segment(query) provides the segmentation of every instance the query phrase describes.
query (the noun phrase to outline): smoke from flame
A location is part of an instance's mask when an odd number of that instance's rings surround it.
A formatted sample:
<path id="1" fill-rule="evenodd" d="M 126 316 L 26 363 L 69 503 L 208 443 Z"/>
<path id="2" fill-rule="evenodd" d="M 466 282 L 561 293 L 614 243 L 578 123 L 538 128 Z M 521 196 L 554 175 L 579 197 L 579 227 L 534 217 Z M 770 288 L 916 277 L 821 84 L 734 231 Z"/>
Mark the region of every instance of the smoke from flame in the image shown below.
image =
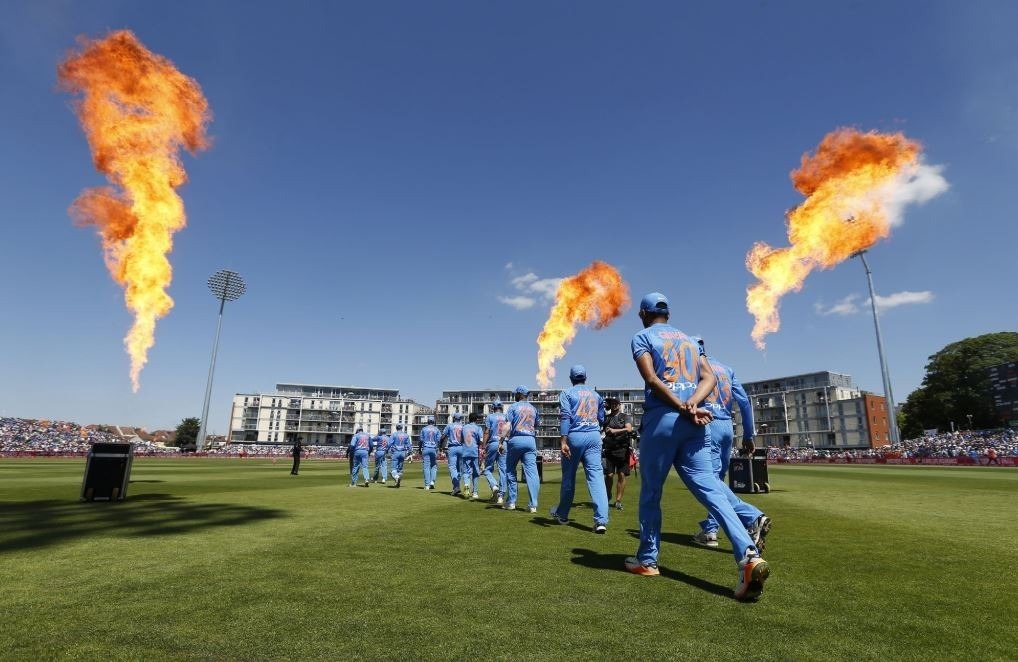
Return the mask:
<path id="1" fill-rule="evenodd" d="M 172 249 L 172 235 L 186 225 L 183 203 L 175 190 L 188 180 L 180 159 L 181 147 L 192 153 L 210 146 L 205 130 L 212 116 L 198 82 L 180 72 L 169 60 L 146 49 L 131 32 L 122 29 L 99 40 L 79 38 L 79 49 L 57 67 L 60 87 L 77 96 L 74 107 L 88 141 L 96 168 L 114 185 L 84 190 L 69 209 L 77 225 L 96 225 L 103 244 L 105 263 L 113 278 L 124 287 L 126 304 L 135 317 L 124 343 L 131 360 L 130 375 L 134 392 L 139 389 L 139 376 L 154 341 L 155 323 L 169 312 L 174 302 L 166 292 L 173 275 L 167 256 Z"/>
<path id="2" fill-rule="evenodd" d="M 756 320 L 751 335 L 758 348 L 764 349 L 764 336 L 780 328 L 778 306 L 781 297 L 791 291 L 799 291 L 810 272 L 817 268 L 831 268 L 888 236 L 892 227 L 900 224 L 904 207 L 911 202 L 923 203 L 947 189 L 948 185 L 941 174 L 942 167 L 923 164 L 921 157 L 921 146 L 900 133 L 886 134 L 842 128 L 825 135 L 814 154 L 803 154 L 800 168 L 790 173 L 794 187 L 808 199 L 787 213 L 789 248 L 774 248 L 763 242 L 756 243 L 746 256 L 746 267 L 759 281 L 747 289 L 747 308 Z"/>
<path id="3" fill-rule="evenodd" d="M 617 270 L 609 264 L 595 260 L 591 265 L 574 275 L 563 280 L 559 285 L 550 315 L 537 339 L 539 347 L 537 381 L 541 388 L 549 388 L 555 375 L 554 362 L 565 355 L 565 346 L 571 342 L 577 333 L 577 325 L 589 325 L 597 329 L 604 328 L 619 316 L 630 303 L 629 288 Z"/>

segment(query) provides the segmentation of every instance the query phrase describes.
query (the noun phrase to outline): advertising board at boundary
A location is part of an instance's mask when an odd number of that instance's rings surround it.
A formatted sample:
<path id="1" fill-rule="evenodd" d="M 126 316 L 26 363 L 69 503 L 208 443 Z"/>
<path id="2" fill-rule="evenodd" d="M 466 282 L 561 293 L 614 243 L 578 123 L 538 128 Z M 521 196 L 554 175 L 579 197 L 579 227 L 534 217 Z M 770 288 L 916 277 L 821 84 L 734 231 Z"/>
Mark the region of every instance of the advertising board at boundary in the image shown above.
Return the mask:
<path id="1" fill-rule="evenodd" d="M 792 459 L 774 458 L 769 461 L 780 464 L 877 464 L 900 465 L 931 465 L 954 466 L 987 466 L 986 458 L 981 458 L 977 461 L 967 457 L 958 458 L 828 458 Z M 1018 457 L 999 457 L 996 462 L 988 466 L 1018 467 Z"/>

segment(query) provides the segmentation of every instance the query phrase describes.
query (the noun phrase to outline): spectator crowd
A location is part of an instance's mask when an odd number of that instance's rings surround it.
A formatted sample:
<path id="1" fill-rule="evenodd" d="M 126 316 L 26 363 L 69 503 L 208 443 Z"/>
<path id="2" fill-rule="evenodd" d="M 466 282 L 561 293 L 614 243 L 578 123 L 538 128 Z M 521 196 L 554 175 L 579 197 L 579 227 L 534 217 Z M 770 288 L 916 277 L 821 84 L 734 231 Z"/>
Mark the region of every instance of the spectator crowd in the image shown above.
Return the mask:
<path id="1" fill-rule="evenodd" d="M 229 443 L 209 450 L 205 454 L 209 456 L 269 458 L 287 457 L 291 455 L 292 445 L 240 443 Z M 306 445 L 302 446 L 304 458 L 318 458 L 335 459 L 347 457 L 347 446 L 324 446 Z"/>
<path id="2" fill-rule="evenodd" d="M 986 463 L 988 457 L 1018 457 L 1018 430 L 966 431 L 929 435 L 878 448 L 845 450 L 819 449 L 811 447 L 769 447 L 767 453 L 769 459 L 777 461 L 809 461 L 831 459 L 859 460 L 914 459 L 965 459 L 977 463 Z M 0 456 L 51 456 L 84 455 L 95 442 L 133 442 L 135 455 L 179 455 L 179 449 L 153 443 L 136 436 L 130 438 L 93 426 L 84 427 L 70 422 L 38 420 L 2 417 L 0 421 Z M 210 450 L 204 456 L 270 458 L 289 457 L 292 446 L 275 444 L 245 444 L 229 443 Z M 348 451 L 345 446 L 304 446 L 304 458 L 345 459 Z M 558 463 L 561 459 L 558 449 L 545 449 L 539 452 L 545 462 Z"/>
<path id="3" fill-rule="evenodd" d="M 811 447 L 772 447 L 768 449 L 768 457 L 773 460 L 794 461 L 811 461 L 815 459 L 867 459 L 880 460 L 901 458 L 918 460 L 929 459 L 967 459 L 977 463 L 984 463 L 990 457 L 1018 457 L 1018 432 L 1013 429 L 1003 430 L 959 431 L 925 436 L 878 448 L 846 450 L 815 449 Z"/>
<path id="4" fill-rule="evenodd" d="M 120 442 L 131 441 L 134 445 L 135 455 L 166 455 L 180 453 L 176 448 L 161 446 L 136 437 L 130 438 L 92 426 L 84 427 L 71 422 L 25 419 L 2 417 L 0 421 L 0 456 L 50 456 L 85 455 L 93 443 L 104 442 Z"/>

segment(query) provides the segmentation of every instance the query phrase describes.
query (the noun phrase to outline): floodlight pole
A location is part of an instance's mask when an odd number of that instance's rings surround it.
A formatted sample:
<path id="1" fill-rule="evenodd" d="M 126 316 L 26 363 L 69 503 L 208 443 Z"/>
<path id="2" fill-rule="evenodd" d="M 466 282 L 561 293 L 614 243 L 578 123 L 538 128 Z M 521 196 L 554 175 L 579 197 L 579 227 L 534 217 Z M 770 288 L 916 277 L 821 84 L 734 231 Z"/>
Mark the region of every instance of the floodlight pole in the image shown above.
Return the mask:
<path id="1" fill-rule="evenodd" d="M 220 303 L 215 337 L 208 374 L 200 427 L 196 443 L 196 451 L 204 450 L 206 438 L 208 411 L 210 407 L 211 392 L 218 349 L 224 309 L 226 300 L 235 300 L 243 294 L 246 288 L 243 279 L 236 272 L 221 270 L 209 278 L 209 287 Z"/>
<path id="2" fill-rule="evenodd" d="M 888 418 L 889 436 L 891 444 L 896 444 L 900 442 L 900 437 L 896 417 L 896 413 L 889 372 L 884 352 L 881 332 L 877 310 L 876 299 L 872 277 L 872 273 L 865 256 L 866 250 L 854 254 L 861 260 L 866 273 L 874 322 L 879 360 L 885 395 Z"/>

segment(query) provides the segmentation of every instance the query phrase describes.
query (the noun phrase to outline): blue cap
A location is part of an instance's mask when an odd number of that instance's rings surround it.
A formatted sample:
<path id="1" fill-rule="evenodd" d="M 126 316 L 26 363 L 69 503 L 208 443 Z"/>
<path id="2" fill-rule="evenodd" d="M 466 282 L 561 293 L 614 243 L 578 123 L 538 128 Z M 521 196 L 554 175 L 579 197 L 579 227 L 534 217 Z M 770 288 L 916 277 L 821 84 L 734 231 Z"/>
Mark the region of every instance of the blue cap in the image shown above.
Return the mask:
<path id="1" fill-rule="evenodd" d="M 492 403 L 492 408 L 502 408 L 503 406 L 502 402 L 498 399 L 496 398 Z"/>
<path id="2" fill-rule="evenodd" d="M 639 310 L 659 314 L 669 314 L 669 303 L 667 298 L 662 294 L 658 292 L 652 292 L 643 297 Z"/>
<path id="3" fill-rule="evenodd" d="M 396 425 L 396 430 L 401 430 L 403 429 L 403 425 L 399 424 Z"/>
<path id="4" fill-rule="evenodd" d="M 525 386 L 521 385 L 516 387 L 514 391 L 516 394 L 520 394 L 525 396 L 529 394 L 529 389 Z"/>
<path id="5" fill-rule="evenodd" d="M 452 416 L 453 420 L 461 420 L 462 418 L 462 414 L 458 412 L 454 412 Z"/>
<path id="6" fill-rule="evenodd" d="M 427 422 L 429 424 L 434 424 L 435 422 L 435 421 L 434 417 L 428 417 Z"/>
<path id="7" fill-rule="evenodd" d="M 582 380 L 586 378 L 586 369 L 582 364 L 578 364 L 573 366 L 570 370 L 570 380 L 573 381 Z"/>
<path id="8" fill-rule="evenodd" d="M 357 427 L 356 433 L 361 433 L 363 432 L 363 428 L 359 427 L 358 429 Z"/>

